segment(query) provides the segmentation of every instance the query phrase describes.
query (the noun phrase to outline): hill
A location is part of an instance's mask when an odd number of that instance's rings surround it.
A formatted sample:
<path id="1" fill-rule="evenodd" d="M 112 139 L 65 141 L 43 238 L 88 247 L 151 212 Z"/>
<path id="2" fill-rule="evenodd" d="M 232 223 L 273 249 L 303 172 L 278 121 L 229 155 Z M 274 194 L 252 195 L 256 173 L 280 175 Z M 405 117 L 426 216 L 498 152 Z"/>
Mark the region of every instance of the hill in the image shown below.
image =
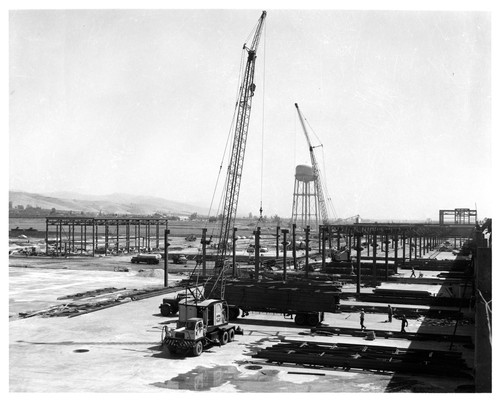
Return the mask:
<path id="1" fill-rule="evenodd" d="M 201 214 L 208 214 L 207 208 L 175 201 L 167 200 L 157 197 L 152 197 L 123 194 L 113 194 L 101 196 L 95 196 L 83 194 L 65 192 L 61 193 L 40 194 L 17 191 L 9 191 L 9 200 L 14 208 L 19 205 L 25 207 L 30 206 L 35 208 L 50 209 L 54 208 L 58 211 L 76 211 L 76 212 L 112 214 L 149 215 L 156 213 L 182 215 L 189 215 L 195 212 Z"/>

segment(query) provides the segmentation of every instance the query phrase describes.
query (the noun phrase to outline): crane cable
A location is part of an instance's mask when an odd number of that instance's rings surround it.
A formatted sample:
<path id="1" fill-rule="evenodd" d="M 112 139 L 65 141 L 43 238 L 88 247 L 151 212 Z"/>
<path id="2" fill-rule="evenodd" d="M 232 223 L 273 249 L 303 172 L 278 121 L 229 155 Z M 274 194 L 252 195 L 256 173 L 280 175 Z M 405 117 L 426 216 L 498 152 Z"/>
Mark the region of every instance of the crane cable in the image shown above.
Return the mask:
<path id="1" fill-rule="evenodd" d="M 226 142 L 215 185 L 208 214 L 209 218 L 211 213 L 221 174 L 228 147 L 228 144 L 232 149 L 232 140 L 234 139 L 232 135 L 234 130 L 235 121 L 237 114 L 242 82 L 242 78 L 244 69 L 244 65 L 247 54 L 247 50 L 246 45 L 252 36 L 256 31 L 259 22 L 257 22 L 245 41 L 244 45 L 241 52 L 239 72 L 238 83 L 235 99 L 235 106 L 231 123 Z M 220 212 L 226 191 L 227 183 L 224 183 L 224 185 L 217 209 L 216 216 L 217 220 Z M 214 235 L 215 225 L 212 228 L 212 233 L 211 237 Z M 264 25 L 265 30 L 266 25 Z"/>
<path id="2" fill-rule="evenodd" d="M 241 78 L 243 71 L 244 57 L 246 53 L 244 48 L 241 53 L 239 72 L 237 91 L 236 95 L 235 106 L 232 119 L 227 137 L 225 146 L 217 177 L 216 182 L 211 201 L 208 215 L 210 219 L 210 217 L 216 193 L 225 159 L 228 146 L 232 144 L 232 135 L 237 111 L 240 89 Z M 218 205 L 216 215 L 217 219 L 221 208 L 225 188 L 226 184 L 225 183 L 220 200 Z M 215 225 L 212 229 L 212 236 L 215 229 Z"/>

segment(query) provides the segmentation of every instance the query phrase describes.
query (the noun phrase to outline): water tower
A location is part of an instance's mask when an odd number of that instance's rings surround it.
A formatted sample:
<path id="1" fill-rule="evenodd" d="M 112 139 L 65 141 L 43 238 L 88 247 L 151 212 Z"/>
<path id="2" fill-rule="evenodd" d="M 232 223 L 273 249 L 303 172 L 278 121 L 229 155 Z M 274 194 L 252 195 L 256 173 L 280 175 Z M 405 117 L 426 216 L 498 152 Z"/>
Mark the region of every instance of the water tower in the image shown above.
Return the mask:
<path id="1" fill-rule="evenodd" d="M 318 197 L 315 188 L 315 177 L 312 166 L 307 165 L 297 165 L 295 171 L 295 178 L 292 213 L 292 222 L 298 226 L 305 228 L 308 224 L 312 228 L 317 228 L 319 224 L 318 203 Z"/>

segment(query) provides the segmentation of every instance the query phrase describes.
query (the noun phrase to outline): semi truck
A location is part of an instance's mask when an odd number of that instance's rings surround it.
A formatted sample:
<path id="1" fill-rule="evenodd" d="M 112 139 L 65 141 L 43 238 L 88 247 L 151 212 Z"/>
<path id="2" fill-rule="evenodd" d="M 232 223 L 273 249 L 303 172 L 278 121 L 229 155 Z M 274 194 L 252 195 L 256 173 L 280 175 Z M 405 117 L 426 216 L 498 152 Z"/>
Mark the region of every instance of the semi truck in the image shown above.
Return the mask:
<path id="1" fill-rule="evenodd" d="M 207 299 L 202 301 L 192 300 L 187 300 L 179 305 L 179 318 L 176 328 L 171 328 L 165 325 L 162 330 L 162 337 L 161 341 L 162 347 L 166 347 L 170 353 L 174 354 L 180 352 L 187 353 L 191 352 L 194 356 L 199 356 L 207 346 L 216 344 L 221 346 L 233 341 L 236 332 L 242 333 L 241 329 L 229 323 L 228 318 L 229 316 L 228 305 L 225 300 L 215 299 Z"/>

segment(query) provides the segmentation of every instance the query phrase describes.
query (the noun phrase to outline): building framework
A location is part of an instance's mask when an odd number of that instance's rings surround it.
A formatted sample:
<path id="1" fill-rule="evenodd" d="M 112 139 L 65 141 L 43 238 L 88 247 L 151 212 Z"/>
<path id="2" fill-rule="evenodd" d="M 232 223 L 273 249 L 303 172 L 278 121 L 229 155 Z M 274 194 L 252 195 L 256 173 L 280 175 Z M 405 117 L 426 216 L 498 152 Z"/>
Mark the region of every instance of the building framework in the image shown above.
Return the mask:
<path id="1" fill-rule="evenodd" d="M 139 251 L 152 251 L 160 249 L 160 240 L 164 241 L 164 236 L 159 236 L 167 227 L 168 219 L 148 218 L 95 218 L 73 217 L 58 217 L 54 218 L 46 218 L 46 253 L 49 253 L 49 245 L 53 245 L 55 255 L 59 256 L 67 253 L 82 254 L 91 252 L 93 257 L 96 253 L 102 254 Z M 55 233 L 55 239 L 49 239 L 49 233 Z"/>
<path id="2" fill-rule="evenodd" d="M 477 211 L 466 208 L 457 208 L 453 210 L 439 210 L 439 224 L 443 225 L 444 224 L 467 225 L 473 224 L 477 222 Z M 453 216 L 453 220 L 449 219 Z"/>

